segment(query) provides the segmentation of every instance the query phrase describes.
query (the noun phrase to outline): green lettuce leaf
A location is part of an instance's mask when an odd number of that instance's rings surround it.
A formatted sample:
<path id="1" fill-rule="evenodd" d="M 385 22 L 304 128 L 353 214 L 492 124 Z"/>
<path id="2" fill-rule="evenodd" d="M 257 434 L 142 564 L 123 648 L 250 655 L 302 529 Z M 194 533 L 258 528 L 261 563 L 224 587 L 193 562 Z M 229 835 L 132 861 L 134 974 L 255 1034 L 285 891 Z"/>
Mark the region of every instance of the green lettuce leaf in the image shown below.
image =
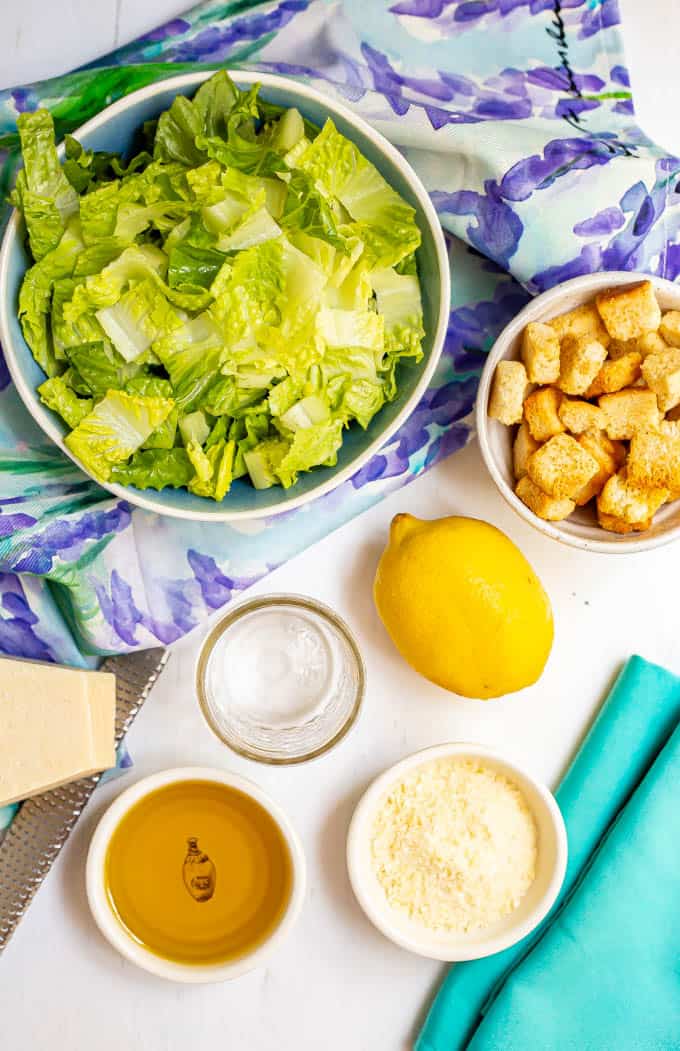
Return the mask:
<path id="1" fill-rule="evenodd" d="M 112 305 L 98 309 L 95 313 L 97 320 L 115 348 L 126 362 L 133 362 L 146 352 L 154 342 L 182 327 L 182 318 L 169 303 L 154 280 L 147 278 L 134 284 Z"/>
<path id="2" fill-rule="evenodd" d="M 224 416 L 237 417 L 247 408 L 262 400 L 263 392 L 262 387 L 243 387 L 234 376 L 220 376 L 207 390 L 200 402 L 200 407 L 212 415 L 220 417 Z"/>
<path id="3" fill-rule="evenodd" d="M 314 180 L 303 171 L 297 170 L 292 172 L 287 180 L 287 193 L 281 218 L 281 227 L 288 232 L 298 230 L 304 231 L 307 236 L 319 239 L 330 244 L 341 251 L 345 251 L 345 240 L 338 232 L 333 214 L 329 204 L 316 187 Z"/>
<path id="4" fill-rule="evenodd" d="M 222 335 L 209 314 L 203 314 L 186 322 L 181 328 L 174 330 L 170 336 L 161 339 L 153 344 L 153 350 L 165 367 L 169 375 L 178 407 L 183 412 L 189 412 L 197 407 L 202 397 L 216 380 L 225 354 Z"/>
<path id="5" fill-rule="evenodd" d="M 281 233 L 281 229 L 264 206 L 263 206 L 237 224 L 233 231 L 229 234 L 220 236 L 217 241 L 217 247 L 220 251 L 229 252 L 244 250 L 261 244 L 278 237 Z"/>
<path id="6" fill-rule="evenodd" d="M 233 478 L 233 469 L 235 453 L 235 442 L 222 439 L 215 442 L 209 446 L 204 454 L 205 461 L 200 461 L 200 469 L 192 479 L 188 487 L 191 492 L 221 502 L 231 486 Z"/>
<path id="7" fill-rule="evenodd" d="M 339 413 L 346 423 L 356 418 L 362 428 L 366 429 L 372 419 L 383 406 L 386 399 L 385 390 L 382 383 L 374 383 L 366 379 L 358 379 L 351 382 L 344 392 Z"/>
<path id="8" fill-rule="evenodd" d="M 45 255 L 27 271 L 21 286 L 19 297 L 18 313 L 23 333 L 35 359 L 48 377 L 56 375 L 62 367 L 57 360 L 52 339 L 52 330 L 49 317 L 55 281 L 70 277 L 82 245 L 78 220 L 70 220 L 57 246 Z M 66 308 L 61 304 L 60 313 Z M 58 352 L 61 358 L 61 347 Z"/>
<path id="9" fill-rule="evenodd" d="M 78 209 L 78 197 L 63 171 L 57 154 L 53 119 L 47 110 L 41 109 L 31 113 L 21 113 L 17 120 L 24 166 L 18 174 L 12 201 L 22 212 L 27 228 L 31 250 L 35 260 L 39 261 L 49 252 L 57 247 L 65 230 L 67 221 Z"/>
<path id="10" fill-rule="evenodd" d="M 194 475 L 194 468 L 184 448 L 172 448 L 167 450 L 149 449 L 135 453 L 128 463 L 113 464 L 109 480 L 124 485 L 130 485 L 143 490 L 149 488 L 161 490 L 167 487 L 179 488 L 186 486 Z"/>
<path id="11" fill-rule="evenodd" d="M 338 199 L 352 218 L 354 230 L 366 247 L 366 258 L 369 265 L 384 267 L 393 265 L 414 251 L 422 241 L 415 219 L 415 212 L 387 182 L 373 165 L 365 159 L 355 145 L 338 132 L 332 121 L 328 119 L 319 135 L 298 160 L 298 166 L 324 188 L 328 195 Z"/>
<path id="12" fill-rule="evenodd" d="M 421 345 L 424 334 L 422 307 L 419 282 L 416 276 L 411 274 L 400 274 L 391 269 L 379 269 L 371 272 L 370 281 L 375 294 L 378 312 L 384 317 L 385 331 L 385 348 L 388 353 L 397 353 L 401 356 L 413 357 L 418 362 L 422 357 Z"/>
<path id="13" fill-rule="evenodd" d="M 297 430 L 286 454 L 275 467 L 276 476 L 284 488 L 288 488 L 296 482 L 299 473 L 320 465 L 333 466 L 337 463 L 337 452 L 342 443 L 342 420 L 334 420 L 329 422 Z"/>
<path id="14" fill-rule="evenodd" d="M 382 316 L 372 311 L 364 310 L 346 310 L 323 307 L 316 315 L 316 332 L 327 348 L 353 347 L 370 349 L 379 354 L 384 351 L 384 320 Z"/>
<path id="15" fill-rule="evenodd" d="M 90 393 L 98 397 L 105 395 L 110 390 L 126 387 L 126 383 L 145 369 L 146 365 L 134 363 L 129 365 L 113 347 L 103 341 L 95 341 L 67 348 L 68 360 L 88 388 Z"/>
<path id="16" fill-rule="evenodd" d="M 191 244 L 188 238 L 184 238 L 169 251 L 168 276 L 169 287 L 193 294 L 196 290 L 209 290 L 211 285 L 225 261 L 226 257 L 223 252 L 211 247 Z"/>
<path id="17" fill-rule="evenodd" d="M 284 438 L 268 438 L 256 444 L 253 448 L 245 449 L 242 454 L 247 471 L 254 486 L 258 489 L 267 489 L 279 482 L 278 470 L 279 464 L 283 461 L 290 447 L 289 443 Z"/>
<path id="18" fill-rule="evenodd" d="M 224 71 L 220 71 L 200 86 L 192 101 L 179 94 L 168 109 L 158 120 L 154 143 L 154 158 L 163 161 L 176 161 L 190 168 L 200 164 L 204 159 L 204 153 L 196 144 L 196 138 L 201 135 L 214 136 L 225 134 L 227 129 L 226 121 L 240 93 Z"/>
<path id="19" fill-rule="evenodd" d="M 169 381 L 149 374 L 145 370 L 125 382 L 125 393 L 147 397 L 173 399 L 173 390 Z M 172 449 L 175 444 L 179 412 L 176 405 L 164 421 L 156 427 L 142 445 L 141 449 Z"/>
<path id="20" fill-rule="evenodd" d="M 164 276 L 167 268 L 167 259 L 164 253 L 152 245 L 128 247 L 98 273 L 88 277 L 76 288 L 72 301 L 64 305 L 64 318 L 71 323 L 76 323 L 82 314 L 111 306 L 119 300 L 124 290 L 132 282 L 159 275 Z"/>
<path id="21" fill-rule="evenodd" d="M 63 163 L 63 171 L 71 184 L 78 194 L 83 194 L 94 188 L 100 183 L 106 182 L 146 167 L 153 159 L 147 151 L 140 152 L 126 164 L 119 154 L 103 151 L 86 150 L 73 136 L 67 134 L 64 139 L 65 147 L 65 159 Z"/>
<path id="22" fill-rule="evenodd" d="M 65 439 L 65 443 L 78 460 L 97 478 L 105 481 L 109 479 L 113 465 L 124 461 L 146 441 L 150 435 L 167 417 L 175 406 L 172 399 L 143 397 L 130 395 L 122 391 L 110 391 Z"/>
<path id="23" fill-rule="evenodd" d="M 61 376 L 56 376 L 47 380 L 38 387 L 38 391 L 41 401 L 49 408 L 60 415 L 70 428 L 75 428 L 93 408 L 93 398 L 79 398 L 73 390 L 68 387 Z"/>

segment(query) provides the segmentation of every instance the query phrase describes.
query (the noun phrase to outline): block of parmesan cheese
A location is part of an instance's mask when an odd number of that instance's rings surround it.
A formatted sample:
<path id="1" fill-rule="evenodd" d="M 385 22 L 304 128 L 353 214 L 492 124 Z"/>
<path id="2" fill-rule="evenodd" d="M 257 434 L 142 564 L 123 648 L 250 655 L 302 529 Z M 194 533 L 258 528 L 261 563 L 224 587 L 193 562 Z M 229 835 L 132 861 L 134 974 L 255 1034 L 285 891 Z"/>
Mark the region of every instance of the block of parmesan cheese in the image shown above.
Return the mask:
<path id="1" fill-rule="evenodd" d="M 110 674 L 0 657 L 0 806 L 20 800 L 113 766 L 115 762 L 114 734 L 115 714 L 115 677 Z"/>

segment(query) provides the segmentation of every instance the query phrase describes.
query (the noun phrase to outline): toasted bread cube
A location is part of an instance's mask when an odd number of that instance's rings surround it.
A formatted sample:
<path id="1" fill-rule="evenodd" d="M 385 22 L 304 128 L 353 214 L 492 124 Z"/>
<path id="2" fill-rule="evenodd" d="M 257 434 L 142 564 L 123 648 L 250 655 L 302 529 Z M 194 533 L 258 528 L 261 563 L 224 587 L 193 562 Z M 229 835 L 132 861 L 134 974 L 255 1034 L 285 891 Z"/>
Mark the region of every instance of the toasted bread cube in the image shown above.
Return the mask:
<path id="1" fill-rule="evenodd" d="M 632 484 L 648 489 L 665 488 L 675 493 L 680 489 L 680 429 L 676 430 L 674 424 L 661 424 L 663 430 L 645 429 L 638 432 L 632 437 L 627 464 L 628 475 Z"/>
<path id="2" fill-rule="evenodd" d="M 577 435 L 592 429 L 601 430 L 604 426 L 604 416 L 600 408 L 586 401 L 564 397 L 561 402 L 558 412 L 559 416 L 567 431 Z"/>
<path id="3" fill-rule="evenodd" d="M 639 339 L 635 341 L 636 345 L 635 349 L 640 353 L 644 360 L 649 354 L 658 353 L 663 353 L 669 349 L 669 344 L 656 332 L 649 332 L 642 335 Z"/>
<path id="4" fill-rule="evenodd" d="M 592 398 L 607 393 L 612 393 L 634 384 L 640 375 L 642 357 L 638 351 L 631 351 L 617 359 L 605 361 L 597 375 L 585 393 L 585 398 Z"/>
<path id="5" fill-rule="evenodd" d="M 622 444 L 610 441 L 603 432 L 589 431 L 579 437 L 579 443 L 597 462 L 599 466 L 598 471 L 575 497 L 576 506 L 583 506 L 600 493 L 605 484 L 611 476 L 615 474 L 625 459 L 626 449 Z"/>
<path id="6" fill-rule="evenodd" d="M 621 440 L 630 439 L 636 431 L 644 427 L 657 427 L 660 419 L 655 392 L 642 388 L 626 388 L 618 392 L 601 396 L 597 401 L 605 416 L 605 429 L 609 438 L 613 440 Z"/>
<path id="7" fill-rule="evenodd" d="M 524 330 L 522 341 L 522 358 L 526 367 L 530 382 L 541 384 L 548 384 L 556 382 L 559 376 L 560 368 L 560 342 L 556 332 L 549 325 L 537 322 L 530 322 Z"/>
<path id="8" fill-rule="evenodd" d="M 642 365 L 642 375 L 649 388 L 656 394 L 659 408 L 663 413 L 680 403 L 680 349 L 669 349 L 663 353 L 650 355 L 646 357 Z"/>
<path id="9" fill-rule="evenodd" d="M 614 361 L 633 351 L 638 351 L 638 339 L 630 340 L 611 340 L 607 348 L 608 352 L 608 357 Z"/>
<path id="10" fill-rule="evenodd" d="M 561 344 L 559 388 L 567 394 L 576 395 L 584 394 L 597 375 L 607 356 L 607 351 L 600 341 L 588 335 L 582 336 L 566 335 Z"/>
<path id="11" fill-rule="evenodd" d="M 527 473 L 533 482 L 551 496 L 558 498 L 567 498 L 572 500 L 593 477 L 598 472 L 599 466 L 597 460 L 591 455 L 570 435 L 561 434 L 552 438 L 529 458 L 527 465 Z"/>
<path id="12" fill-rule="evenodd" d="M 604 431 L 590 431 L 581 435 L 578 439 L 580 445 L 587 451 L 601 464 L 612 463 L 614 468 L 611 473 L 615 473 L 625 460 L 627 452 L 626 447 L 622 442 L 610 440 Z"/>
<path id="13" fill-rule="evenodd" d="M 598 521 L 601 527 L 606 530 L 621 534 L 627 534 L 639 531 L 645 531 L 651 527 L 652 521 L 651 517 L 645 521 L 633 524 L 630 524 L 615 516 L 603 513 L 598 510 Z"/>
<path id="14" fill-rule="evenodd" d="M 523 407 L 528 381 L 526 370 L 522 362 L 505 360 L 499 362 L 496 368 L 492 385 L 488 408 L 488 415 L 506 425 L 520 423 L 523 415 Z"/>
<path id="15" fill-rule="evenodd" d="M 680 438 L 680 423 L 677 416 L 671 419 L 669 414 L 667 418 L 660 423 L 659 428 L 660 433 L 673 438 Z"/>
<path id="16" fill-rule="evenodd" d="M 518 429 L 513 445 L 513 467 L 515 479 L 518 480 L 526 474 L 526 464 L 530 456 L 540 447 L 540 443 L 534 439 L 525 420 Z"/>
<path id="17" fill-rule="evenodd" d="M 659 327 L 658 335 L 669 345 L 676 348 L 680 347 L 680 311 L 672 310 L 663 314 Z"/>
<path id="18" fill-rule="evenodd" d="M 624 287 L 609 289 L 598 294 L 596 298 L 596 306 L 609 334 L 614 340 L 629 340 L 642 336 L 646 332 L 658 329 L 661 319 L 661 314 L 652 283 L 648 280 Z"/>
<path id="19" fill-rule="evenodd" d="M 534 514 L 547 521 L 559 521 L 567 517 L 575 508 L 574 502 L 568 499 L 556 499 L 550 496 L 538 487 L 526 474 L 518 482 L 515 491 L 517 495 Z"/>
<path id="20" fill-rule="evenodd" d="M 607 346 L 610 341 L 610 337 L 594 304 L 586 303 L 566 313 L 552 319 L 548 323 L 561 341 L 566 335 L 581 336 L 590 336 Z"/>
<path id="21" fill-rule="evenodd" d="M 680 405 L 677 405 L 666 413 L 666 422 L 671 421 L 675 421 L 680 420 Z"/>
<path id="22" fill-rule="evenodd" d="M 543 387 L 534 391 L 525 399 L 524 408 L 524 414 L 532 437 L 538 442 L 543 442 L 564 430 L 564 426 L 559 416 L 559 408 L 562 398 L 561 392 L 552 387 Z"/>
<path id="23" fill-rule="evenodd" d="M 630 525 L 637 527 L 651 519 L 660 506 L 668 500 L 670 493 L 667 487 L 641 487 L 629 479 L 627 467 L 623 467 L 619 472 L 608 480 L 597 498 L 598 514 L 610 515 L 623 520 Z"/>

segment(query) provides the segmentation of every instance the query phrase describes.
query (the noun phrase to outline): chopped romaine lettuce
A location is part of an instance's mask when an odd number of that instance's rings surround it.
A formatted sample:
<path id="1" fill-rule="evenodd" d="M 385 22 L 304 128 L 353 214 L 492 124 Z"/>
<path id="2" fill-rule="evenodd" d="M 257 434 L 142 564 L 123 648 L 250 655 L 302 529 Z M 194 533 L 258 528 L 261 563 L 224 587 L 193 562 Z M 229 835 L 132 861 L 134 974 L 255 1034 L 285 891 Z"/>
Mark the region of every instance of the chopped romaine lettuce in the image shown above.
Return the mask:
<path id="1" fill-rule="evenodd" d="M 187 486 L 194 474 L 194 468 L 184 448 L 171 448 L 167 450 L 149 449 L 135 453 L 127 463 L 115 464 L 112 469 L 110 479 L 120 484 L 131 485 L 141 489 L 152 488 L 160 490 L 166 487 L 177 488 Z"/>
<path id="2" fill-rule="evenodd" d="M 122 391 L 110 391 L 105 396 L 65 439 L 66 445 L 81 463 L 97 478 L 108 481 L 113 465 L 127 460 L 148 438 L 153 431 L 167 418 L 174 406 L 174 400 L 130 395 Z"/>
<path id="3" fill-rule="evenodd" d="M 70 216 L 78 212 L 79 198 L 63 171 L 57 154 L 53 122 L 49 113 L 43 109 L 30 113 L 21 113 L 17 120 L 24 166 L 18 175 L 12 199 L 23 214 L 34 259 L 38 262 L 59 244 Z"/>
<path id="4" fill-rule="evenodd" d="M 393 266 L 416 249 L 422 240 L 415 219 L 415 212 L 386 181 L 374 166 L 364 158 L 353 143 L 338 132 L 332 121 L 328 119 L 319 135 L 298 160 L 297 165 L 323 186 L 327 193 L 342 204 L 354 222 L 357 235 L 363 240 L 374 266 Z"/>
<path id="5" fill-rule="evenodd" d="M 61 376 L 55 376 L 42 383 L 38 390 L 42 402 L 49 408 L 60 415 L 71 429 L 77 427 L 81 421 L 93 408 L 93 398 L 79 398 L 75 392 L 67 385 Z"/>
<path id="6" fill-rule="evenodd" d="M 422 355 L 423 323 L 416 254 L 421 239 L 413 210 L 329 119 L 320 132 L 295 109 L 286 110 L 261 100 L 257 84 L 241 92 L 223 71 L 207 79 L 192 99 L 180 95 L 160 118 L 144 126 L 145 149 L 129 161 L 113 153 L 88 151 L 67 136 L 63 165 L 57 153 L 52 119 L 46 111 L 21 115 L 18 122 L 24 160 L 12 199 L 23 213 L 34 263 L 25 275 L 19 298 L 19 315 L 26 340 L 47 378 L 39 387 L 40 399 L 65 420 L 67 447 L 95 477 L 141 488 L 185 487 L 200 497 L 221 501 L 236 478 L 248 477 L 256 488 L 294 485 L 300 473 L 335 463 L 346 426 L 367 427 L 386 401 L 396 396 L 401 360 L 419 361 Z"/>

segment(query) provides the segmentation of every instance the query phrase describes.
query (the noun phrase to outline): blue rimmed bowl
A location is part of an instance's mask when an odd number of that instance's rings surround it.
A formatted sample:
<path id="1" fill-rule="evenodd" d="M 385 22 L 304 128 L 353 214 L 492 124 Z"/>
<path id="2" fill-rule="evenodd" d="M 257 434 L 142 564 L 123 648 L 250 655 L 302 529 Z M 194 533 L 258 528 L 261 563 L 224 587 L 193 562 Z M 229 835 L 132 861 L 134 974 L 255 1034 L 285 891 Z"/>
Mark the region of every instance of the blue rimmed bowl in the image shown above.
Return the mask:
<path id="1" fill-rule="evenodd" d="M 320 467 L 302 475 L 294 487 L 257 490 L 246 479 L 237 480 L 221 504 L 180 489 L 166 489 L 157 493 L 113 484 L 104 485 L 110 492 L 150 511 L 188 520 L 227 521 L 259 518 L 291 510 L 331 490 L 352 476 L 383 446 L 413 411 L 433 376 L 444 343 L 450 303 L 449 265 L 442 230 L 427 192 L 409 164 L 388 141 L 349 109 L 309 87 L 278 76 L 232 71 L 232 78 L 240 88 L 260 82 L 263 97 L 274 104 L 296 108 L 307 118 L 320 126 L 330 115 L 340 132 L 352 140 L 388 181 L 414 208 L 423 240 L 417 254 L 423 302 L 425 335 L 423 360 L 416 366 L 400 367 L 398 396 L 375 416 L 366 431 L 355 425 L 346 430 L 335 467 Z M 0 337 L 10 373 L 22 400 L 37 423 L 65 454 L 77 462 L 63 442 L 68 430 L 62 420 L 41 402 L 36 388 L 46 379 L 23 337 L 17 314 L 18 295 L 24 274 L 31 264 L 19 215 L 15 211 L 10 220 L 0 250 Z M 212 71 L 175 76 L 132 93 L 108 107 L 74 133 L 87 149 L 127 152 L 139 127 L 168 108 L 177 94 L 193 95 L 200 83 L 212 75 Z"/>

